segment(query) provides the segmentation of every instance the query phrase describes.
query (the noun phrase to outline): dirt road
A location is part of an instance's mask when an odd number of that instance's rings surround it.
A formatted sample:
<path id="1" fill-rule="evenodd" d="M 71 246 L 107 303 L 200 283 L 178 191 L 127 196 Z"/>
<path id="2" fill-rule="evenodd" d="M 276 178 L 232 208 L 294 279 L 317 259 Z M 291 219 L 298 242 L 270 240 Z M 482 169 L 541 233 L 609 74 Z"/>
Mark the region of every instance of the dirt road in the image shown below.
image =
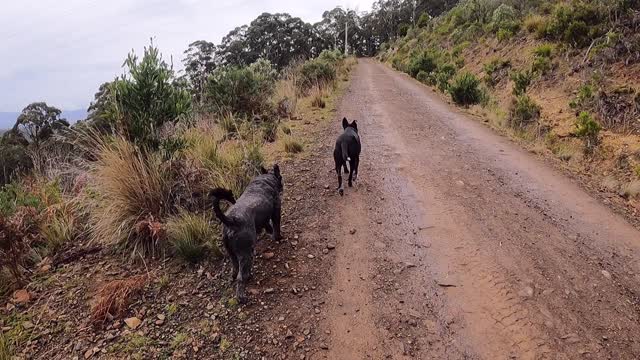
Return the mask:
<path id="1" fill-rule="evenodd" d="M 334 265 L 325 270 L 331 280 L 321 327 L 328 336 L 328 350 L 314 353 L 311 358 L 342 359 L 477 359 L 640 359 L 640 233 L 562 174 L 449 105 L 424 86 L 373 61 L 362 59 L 353 73 L 352 81 L 337 114 L 358 120 L 363 146 L 359 182 L 354 189 L 346 188 L 345 197 L 332 196 L 327 214 L 332 214 L 330 235 L 336 246 Z M 330 142 L 323 149 L 324 170 L 332 167 Z M 332 171 L 323 176 L 334 187 Z"/>

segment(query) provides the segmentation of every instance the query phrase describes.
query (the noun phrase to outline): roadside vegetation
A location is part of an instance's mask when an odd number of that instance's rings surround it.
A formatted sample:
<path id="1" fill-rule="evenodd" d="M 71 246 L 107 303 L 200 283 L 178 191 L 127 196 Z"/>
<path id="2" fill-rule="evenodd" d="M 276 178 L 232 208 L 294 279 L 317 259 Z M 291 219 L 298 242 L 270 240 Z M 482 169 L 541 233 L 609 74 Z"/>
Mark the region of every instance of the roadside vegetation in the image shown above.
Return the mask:
<path id="1" fill-rule="evenodd" d="M 493 127 L 520 140 L 537 152 L 556 157 L 562 161 L 562 165 L 588 177 L 595 188 L 620 194 L 635 214 L 640 208 L 640 199 L 625 189 L 639 180 L 636 168 L 640 168 L 640 85 L 639 78 L 640 52 L 638 32 L 640 8 L 637 2 L 592 0 L 553 1 L 487 0 L 463 0 L 452 2 L 450 10 L 437 16 L 424 15 L 400 38 L 382 45 L 378 58 L 398 70 L 406 73 L 451 98 L 453 102 L 485 117 Z"/>
<path id="2" fill-rule="evenodd" d="M 114 256 L 138 270 L 124 278 L 104 279 L 102 284 L 88 293 L 85 304 L 79 304 L 96 328 L 108 327 L 121 318 L 131 330 L 138 328 L 141 315 L 131 316 L 130 307 L 144 290 L 167 281 L 151 275 L 154 264 L 170 261 L 177 266 L 194 266 L 206 260 L 222 264 L 221 227 L 211 215 L 208 191 L 216 187 L 230 188 L 238 198 L 249 182 L 273 156 L 272 147 L 287 157 L 304 151 L 303 141 L 291 122 L 301 116 L 298 112 L 308 101 L 323 109 L 356 61 L 338 51 L 326 50 L 314 58 L 296 60 L 281 69 L 262 57 L 245 66 L 221 65 L 215 67 L 197 66 L 198 71 L 211 72 L 190 76 L 203 80 L 197 84 L 177 75 L 158 50 L 152 43 L 139 56 L 132 52 L 125 61 L 124 74 L 99 88 L 87 120 L 72 125 L 60 118 L 61 111 L 44 103 L 35 103 L 25 108 L 13 129 L 2 136 L 3 185 L 0 189 L 0 298 L 8 300 L 12 311 L 0 315 L 0 326 L 12 330 L 24 321 L 13 322 L 12 317 L 28 314 L 27 304 L 31 301 L 33 281 L 40 285 L 56 267 L 97 251 L 109 257 Z M 4 358 L 21 351 L 32 334 L 31 323 L 20 337 L 14 331 L 0 332 L 0 351 Z M 116 353 L 138 350 L 125 345 L 111 348 Z M 184 347 L 183 341 L 175 341 L 171 349 Z"/>

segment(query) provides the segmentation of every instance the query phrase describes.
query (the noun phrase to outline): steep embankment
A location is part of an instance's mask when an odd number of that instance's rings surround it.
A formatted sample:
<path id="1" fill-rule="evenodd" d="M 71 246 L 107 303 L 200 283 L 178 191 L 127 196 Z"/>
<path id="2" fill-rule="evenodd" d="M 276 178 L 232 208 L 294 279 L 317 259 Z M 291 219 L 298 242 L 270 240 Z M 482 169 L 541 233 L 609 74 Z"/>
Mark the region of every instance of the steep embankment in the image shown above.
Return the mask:
<path id="1" fill-rule="evenodd" d="M 640 42 L 635 30 L 638 25 L 638 11 L 599 1 L 565 2 L 560 1 L 523 5 L 506 1 L 494 9 L 482 1 L 467 1 L 459 5 L 447 14 L 410 31 L 406 37 L 390 45 L 379 58 L 397 69 L 409 73 L 427 85 L 432 85 L 446 96 L 461 74 L 468 72 L 477 77 L 481 94 L 480 104 L 469 106 L 468 110 L 499 131 L 520 142 L 533 152 L 554 160 L 555 164 L 578 176 L 583 183 L 609 203 L 614 203 L 631 218 L 636 217 L 640 206 L 638 195 L 640 187 Z M 584 26 L 584 35 L 576 28 Z"/>

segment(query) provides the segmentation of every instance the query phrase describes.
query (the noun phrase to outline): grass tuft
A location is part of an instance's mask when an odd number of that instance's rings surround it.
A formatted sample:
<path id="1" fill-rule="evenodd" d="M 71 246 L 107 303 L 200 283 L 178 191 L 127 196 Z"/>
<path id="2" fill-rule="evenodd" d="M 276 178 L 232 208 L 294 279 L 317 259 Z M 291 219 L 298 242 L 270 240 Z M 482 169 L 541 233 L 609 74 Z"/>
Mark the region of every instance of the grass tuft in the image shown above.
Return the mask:
<path id="1" fill-rule="evenodd" d="M 103 141 L 98 151 L 98 158 L 93 166 L 91 191 L 94 202 L 90 214 L 93 239 L 107 245 L 120 245 L 131 251 L 132 258 L 138 255 L 156 255 L 161 247 L 164 239 L 163 228 L 160 222 L 170 210 L 173 180 L 173 175 L 170 162 L 164 162 L 159 154 L 144 152 L 126 140 L 117 138 L 110 142 Z"/>
<path id="2" fill-rule="evenodd" d="M 168 240 L 177 255 L 186 261 L 192 263 L 197 263 L 210 253 L 218 257 L 222 255 L 217 242 L 218 227 L 203 216 L 187 212 L 183 212 L 169 219 L 167 223 L 167 232 Z"/>
<path id="3" fill-rule="evenodd" d="M 302 143 L 290 136 L 288 136 L 283 139 L 283 144 L 284 150 L 286 153 L 293 154 L 299 153 L 303 151 L 304 147 Z"/>

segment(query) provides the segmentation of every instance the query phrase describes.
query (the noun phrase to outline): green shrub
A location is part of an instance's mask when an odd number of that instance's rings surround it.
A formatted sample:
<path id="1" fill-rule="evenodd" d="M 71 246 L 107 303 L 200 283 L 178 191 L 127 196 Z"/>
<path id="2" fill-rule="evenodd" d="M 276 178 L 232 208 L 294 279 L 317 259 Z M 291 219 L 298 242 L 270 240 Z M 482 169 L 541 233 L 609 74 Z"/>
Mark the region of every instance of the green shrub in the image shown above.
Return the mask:
<path id="1" fill-rule="evenodd" d="M 415 78 L 419 81 L 425 84 L 429 84 L 431 75 L 423 70 L 420 70 Z"/>
<path id="2" fill-rule="evenodd" d="M 196 263 L 203 259 L 207 254 L 211 253 L 217 257 L 222 255 L 217 241 L 219 230 L 210 220 L 203 216 L 191 213 L 185 211 L 169 219 L 166 224 L 168 240 L 176 254 L 185 260 L 191 263 Z"/>
<path id="3" fill-rule="evenodd" d="M 449 82 L 451 78 L 455 75 L 457 70 L 455 66 L 451 64 L 444 64 L 439 67 L 437 72 L 435 76 L 435 80 L 437 84 L 438 88 L 441 92 L 446 93 L 449 87 Z"/>
<path id="4" fill-rule="evenodd" d="M 569 103 L 570 107 L 575 109 L 575 108 L 587 106 L 594 98 L 594 90 L 592 84 L 585 84 L 579 88 L 578 92 L 574 100 Z"/>
<path id="5" fill-rule="evenodd" d="M 42 210 L 44 207 L 42 200 L 34 194 L 26 190 L 20 183 L 15 182 L 3 186 L 0 190 L 0 216 L 8 217 L 14 214 L 17 208 L 22 207 L 32 207 L 38 210 Z"/>
<path id="6" fill-rule="evenodd" d="M 482 92 L 479 86 L 480 82 L 475 75 L 468 72 L 464 72 L 456 77 L 448 87 L 448 91 L 452 97 L 453 100 L 456 104 L 466 106 L 480 103 L 483 96 Z"/>
<path id="7" fill-rule="evenodd" d="M 493 13 L 490 26 L 497 36 L 498 40 L 502 41 L 510 38 L 520 29 L 520 21 L 517 10 L 511 6 L 503 3 L 496 8 Z"/>
<path id="8" fill-rule="evenodd" d="M 522 127 L 534 122 L 538 120 L 540 116 L 541 109 L 539 105 L 534 102 L 529 96 L 525 95 L 521 95 L 516 97 L 513 101 L 510 110 L 510 114 L 509 121 L 511 126 L 518 127 Z"/>
<path id="9" fill-rule="evenodd" d="M 417 25 L 418 28 L 426 28 L 429 24 L 431 20 L 431 19 L 430 15 L 426 12 L 425 12 L 421 14 L 418 20 Z"/>
<path id="10" fill-rule="evenodd" d="M 514 83 L 513 92 L 514 95 L 519 96 L 525 94 L 533 78 L 533 76 L 531 72 L 527 70 L 521 71 L 514 71 L 511 75 L 511 79 Z"/>
<path id="11" fill-rule="evenodd" d="M 409 31 L 411 27 L 409 24 L 403 23 L 398 26 L 398 36 L 403 37 L 405 37 Z"/>
<path id="12" fill-rule="evenodd" d="M 499 29 L 496 34 L 497 38 L 500 42 L 511 39 L 515 34 L 514 35 L 513 31 L 506 29 Z"/>
<path id="13" fill-rule="evenodd" d="M 512 66 L 509 60 L 494 58 L 488 63 L 484 64 L 483 68 L 485 75 L 483 80 L 489 87 L 493 87 L 499 83 L 504 73 L 506 73 L 506 70 Z"/>
<path id="14" fill-rule="evenodd" d="M 0 186 L 8 183 L 15 179 L 15 177 L 22 173 L 29 171 L 33 168 L 33 163 L 28 151 L 28 142 L 21 136 L 16 136 L 15 131 L 8 131 L 0 136 Z"/>
<path id="15" fill-rule="evenodd" d="M 314 87 L 323 87 L 332 82 L 336 79 L 336 68 L 334 63 L 318 58 L 304 62 L 300 69 L 300 80 L 298 84 L 301 90 L 305 92 Z"/>
<path id="16" fill-rule="evenodd" d="M 551 57 L 553 53 L 554 47 L 552 44 L 542 44 L 535 48 L 533 51 L 534 56 L 539 57 L 545 57 L 549 58 Z"/>
<path id="17" fill-rule="evenodd" d="M 541 33 L 546 37 L 552 39 L 559 40 L 577 47 L 584 47 L 589 45 L 592 40 L 606 33 L 604 24 L 607 20 L 609 11 L 598 2 L 584 1 L 575 1 L 569 4 L 561 3 L 556 5 L 553 11 L 551 18 L 547 20 L 544 29 Z"/>
<path id="18" fill-rule="evenodd" d="M 337 50 L 324 50 L 319 54 L 317 58 L 319 61 L 323 61 L 334 65 L 345 59 L 344 55 L 341 51 L 336 49 Z"/>
<path id="19" fill-rule="evenodd" d="M 549 72 L 552 68 L 552 63 L 550 58 L 546 57 L 535 57 L 532 64 L 532 72 L 540 75 L 544 75 Z"/>
<path id="20" fill-rule="evenodd" d="M 410 61 L 408 68 L 408 72 L 412 77 L 416 78 L 419 72 L 423 71 L 427 73 L 431 73 L 437 69 L 437 60 L 433 52 L 422 52 L 413 56 Z"/>
<path id="21" fill-rule="evenodd" d="M 135 53 L 130 53 L 125 62 L 128 72 L 114 81 L 112 88 L 113 94 L 112 101 L 116 101 L 115 111 L 108 113 L 109 122 L 120 124 L 126 134 L 130 140 L 147 147 L 155 149 L 159 146 L 159 137 L 158 132 L 165 123 L 175 122 L 191 112 L 191 97 L 188 91 L 176 85 L 176 79 L 173 69 L 167 63 L 163 61 L 158 49 L 152 45 L 145 48 L 143 58 L 139 61 Z"/>
<path id="22" fill-rule="evenodd" d="M 583 111 L 578 116 L 575 123 L 576 129 L 575 133 L 578 137 L 582 138 L 585 144 L 585 150 L 588 152 L 592 152 L 596 148 L 599 143 L 599 134 L 602 129 L 600 125 L 593 117 L 589 112 Z"/>
<path id="23" fill-rule="evenodd" d="M 241 68 L 233 67 L 222 67 L 215 70 L 205 85 L 205 105 L 209 110 L 221 115 L 231 113 L 247 118 L 255 114 L 262 114 L 270 112 L 272 104 L 270 98 L 275 90 L 276 72 L 268 61 L 260 60 L 250 66 Z"/>

